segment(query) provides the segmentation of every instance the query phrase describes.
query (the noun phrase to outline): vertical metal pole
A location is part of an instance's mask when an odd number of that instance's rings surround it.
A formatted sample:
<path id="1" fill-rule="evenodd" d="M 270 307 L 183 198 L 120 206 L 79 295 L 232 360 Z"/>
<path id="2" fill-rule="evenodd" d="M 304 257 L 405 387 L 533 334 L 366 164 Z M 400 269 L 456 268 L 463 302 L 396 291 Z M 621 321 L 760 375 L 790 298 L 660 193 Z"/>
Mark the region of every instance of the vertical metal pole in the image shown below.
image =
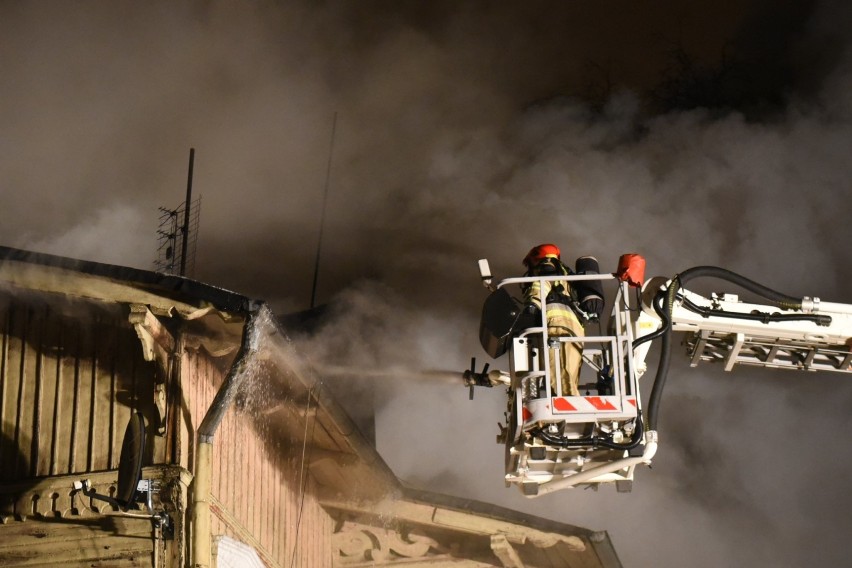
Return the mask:
<path id="1" fill-rule="evenodd" d="M 194 160 L 194 148 L 190 148 L 190 152 L 188 174 L 186 198 L 184 216 L 184 223 L 182 229 L 182 245 L 180 271 L 180 276 L 185 276 L 187 257 L 187 251 L 189 239 L 189 234 L 190 214 L 192 194 L 192 187 Z"/>
<path id="2" fill-rule="evenodd" d="M 192 482 L 193 499 L 191 517 L 192 541 L 191 554 L 192 552 L 191 566 L 198 568 L 209 568 L 211 564 L 211 547 L 212 543 L 211 534 L 211 515 L 210 511 L 212 480 L 212 440 L 204 441 L 199 438 L 195 448 L 196 456 L 196 465 Z"/>
<path id="3" fill-rule="evenodd" d="M 337 117 L 337 112 L 334 112 L 330 146 L 327 168 L 324 192 L 324 197 L 322 207 L 319 233 L 315 263 L 310 306 L 312 310 L 315 306 L 321 248 L 324 226 L 330 181 L 330 177 L 335 136 Z"/>

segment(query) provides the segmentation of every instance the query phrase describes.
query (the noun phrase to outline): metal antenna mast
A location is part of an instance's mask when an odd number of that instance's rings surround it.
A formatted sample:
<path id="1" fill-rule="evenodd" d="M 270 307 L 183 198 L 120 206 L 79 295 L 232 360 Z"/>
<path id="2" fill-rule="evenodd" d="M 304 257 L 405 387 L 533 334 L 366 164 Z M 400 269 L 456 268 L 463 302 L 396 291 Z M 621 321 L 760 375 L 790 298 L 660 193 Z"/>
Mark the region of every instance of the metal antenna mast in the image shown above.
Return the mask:
<path id="1" fill-rule="evenodd" d="M 191 277 L 194 270 L 195 255 L 200 217 L 201 198 L 197 196 L 193 204 L 192 191 L 195 149 L 191 147 L 190 152 L 187 184 L 186 201 L 175 209 L 159 207 L 160 214 L 158 232 L 158 258 L 154 261 L 155 270 L 169 274 Z M 182 225 L 180 220 L 182 216 Z"/>
<path id="2" fill-rule="evenodd" d="M 184 245 L 182 249 L 180 268 L 180 276 L 186 276 L 186 271 L 187 255 L 190 219 L 190 215 L 192 199 L 192 184 L 193 178 L 194 156 L 195 151 L 194 148 L 190 148 L 186 197 L 184 215 L 184 223 L 182 228 L 183 240 Z"/>
<path id="3" fill-rule="evenodd" d="M 322 240 L 324 229 L 327 202 L 330 183 L 330 178 L 336 129 L 337 115 L 336 110 L 333 117 L 330 147 L 329 152 L 326 175 L 322 208 L 317 248 L 315 261 L 313 281 L 310 305 L 312 310 L 315 306 L 316 295 L 319 271 Z"/>

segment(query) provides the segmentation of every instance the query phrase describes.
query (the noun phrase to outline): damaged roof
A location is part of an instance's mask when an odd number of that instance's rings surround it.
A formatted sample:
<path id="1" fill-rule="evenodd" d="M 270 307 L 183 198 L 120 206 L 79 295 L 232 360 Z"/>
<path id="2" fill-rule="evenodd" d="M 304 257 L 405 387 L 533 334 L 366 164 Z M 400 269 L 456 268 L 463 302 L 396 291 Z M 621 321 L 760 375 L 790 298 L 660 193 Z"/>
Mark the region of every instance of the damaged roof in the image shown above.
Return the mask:
<path id="1" fill-rule="evenodd" d="M 258 301 L 230 291 L 183 277 L 127 267 L 82 260 L 0 246 L 0 280 L 21 288 L 94 299 L 132 303 L 148 303 L 158 307 L 173 303 L 174 307 L 186 313 L 205 308 L 214 308 L 220 311 L 243 315 L 256 308 Z"/>

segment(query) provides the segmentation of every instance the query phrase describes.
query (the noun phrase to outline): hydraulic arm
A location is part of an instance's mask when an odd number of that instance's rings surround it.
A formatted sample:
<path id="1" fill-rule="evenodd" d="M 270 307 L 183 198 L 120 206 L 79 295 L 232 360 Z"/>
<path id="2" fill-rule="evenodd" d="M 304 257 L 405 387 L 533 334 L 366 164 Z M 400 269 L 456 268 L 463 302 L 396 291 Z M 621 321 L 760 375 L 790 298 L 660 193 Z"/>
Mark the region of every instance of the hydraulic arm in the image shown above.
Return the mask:
<path id="1" fill-rule="evenodd" d="M 687 333 L 685 342 L 692 367 L 703 361 L 723 362 L 726 371 L 731 371 L 736 364 L 810 371 L 828 371 L 852 373 L 852 354 L 849 349 L 852 338 L 852 305 L 822 302 L 817 298 L 804 298 L 785 308 L 778 306 L 743 301 L 735 294 L 714 294 L 708 298 L 682 288 L 675 293 L 671 308 L 671 331 Z M 644 305 L 644 313 L 640 320 L 661 321 L 650 302 Z M 648 281 L 652 288 L 655 281 Z"/>

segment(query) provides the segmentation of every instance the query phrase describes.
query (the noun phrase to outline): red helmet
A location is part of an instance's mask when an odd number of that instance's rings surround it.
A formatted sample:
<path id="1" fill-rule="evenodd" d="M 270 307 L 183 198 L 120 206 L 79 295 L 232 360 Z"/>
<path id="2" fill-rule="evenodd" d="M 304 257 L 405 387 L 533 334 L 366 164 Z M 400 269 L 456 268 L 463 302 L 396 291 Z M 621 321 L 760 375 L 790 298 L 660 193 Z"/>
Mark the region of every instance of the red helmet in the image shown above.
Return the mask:
<path id="1" fill-rule="evenodd" d="M 529 269 L 538 264 L 546 258 L 553 258 L 560 259 L 560 250 L 556 245 L 550 244 L 542 244 L 532 248 L 523 260 L 523 264 Z"/>

